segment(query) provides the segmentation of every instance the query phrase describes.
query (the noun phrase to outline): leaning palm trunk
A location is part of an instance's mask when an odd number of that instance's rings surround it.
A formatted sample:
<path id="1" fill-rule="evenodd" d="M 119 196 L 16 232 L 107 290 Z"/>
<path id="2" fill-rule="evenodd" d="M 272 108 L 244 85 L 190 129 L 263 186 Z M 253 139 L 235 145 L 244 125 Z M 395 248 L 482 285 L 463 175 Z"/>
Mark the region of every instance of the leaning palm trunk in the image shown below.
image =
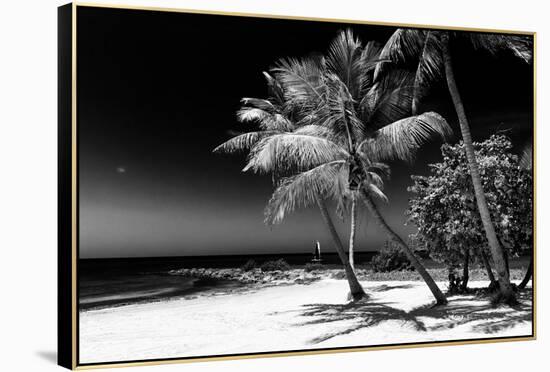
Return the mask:
<path id="1" fill-rule="evenodd" d="M 356 221 L 357 217 L 356 202 L 356 192 L 354 191 L 352 192 L 351 211 L 351 220 L 350 224 L 351 226 L 349 242 L 349 248 L 348 252 L 349 258 L 349 263 L 353 270 L 354 268 L 354 250 L 356 230 Z"/>
<path id="2" fill-rule="evenodd" d="M 478 208 L 488 241 L 490 250 L 497 273 L 501 296 L 500 300 L 507 303 L 512 303 L 516 302 L 515 294 L 511 285 L 502 248 L 499 243 L 491 218 L 481 180 L 480 174 L 475 155 L 469 125 L 458 89 L 455 80 L 451 62 L 451 57 L 449 49 L 449 37 L 447 33 L 442 34 L 442 45 L 445 74 L 449 91 L 458 117 L 468 164 L 474 188 Z"/>
<path id="3" fill-rule="evenodd" d="M 530 262 L 527 270 L 523 280 L 522 281 L 518 286 L 519 289 L 524 289 L 528 283 L 531 279 L 533 271 L 533 257 L 531 256 Z"/>
<path id="4" fill-rule="evenodd" d="M 423 279 L 431 291 L 437 302 L 437 305 L 442 305 L 447 303 L 446 297 L 441 291 L 433 279 L 420 262 L 405 242 L 401 238 L 401 237 L 390 228 L 379 211 L 368 191 L 363 190 L 363 199 L 367 208 L 379 226 L 383 229 L 386 234 L 405 254 L 413 266 Z"/>
<path id="5" fill-rule="evenodd" d="M 354 271 L 347 258 L 344 247 L 336 230 L 325 205 L 323 201 L 318 198 L 317 203 L 322 216 L 328 228 L 333 240 L 339 257 L 343 264 L 346 276 L 350 289 L 350 293 L 353 300 L 358 300 L 367 296 L 359 282 Z"/>
<path id="6" fill-rule="evenodd" d="M 482 251 L 481 254 L 482 261 L 487 272 L 488 277 L 490 281 L 491 285 L 495 282 L 495 278 L 493 274 L 492 269 L 490 265 L 489 260 L 485 252 Z"/>
<path id="7" fill-rule="evenodd" d="M 508 274 L 508 276 L 510 276 L 510 272 L 509 259 L 508 250 L 507 248 L 502 242 L 499 237 L 498 241 L 499 245 L 502 249 L 504 259 L 506 270 L 506 271 Z"/>
<path id="8" fill-rule="evenodd" d="M 506 271 L 508 275 L 509 277 L 510 275 L 510 270 L 509 259 L 508 254 L 506 249 L 503 249 L 504 259 L 505 263 Z M 502 248 L 502 245 L 501 246 Z"/>

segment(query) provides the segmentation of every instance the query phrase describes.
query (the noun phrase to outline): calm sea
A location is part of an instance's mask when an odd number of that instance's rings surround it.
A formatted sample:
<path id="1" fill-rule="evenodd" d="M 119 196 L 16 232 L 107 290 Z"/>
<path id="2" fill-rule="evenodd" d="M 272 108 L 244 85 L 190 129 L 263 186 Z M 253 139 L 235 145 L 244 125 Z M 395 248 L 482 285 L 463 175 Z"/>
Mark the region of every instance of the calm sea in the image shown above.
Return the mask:
<path id="1" fill-rule="evenodd" d="M 284 259 L 292 266 L 301 266 L 312 260 L 312 254 L 281 254 L 279 255 L 244 255 L 144 258 L 88 259 L 81 259 L 78 263 L 78 272 L 79 306 L 80 310 L 88 310 L 144 302 L 156 301 L 168 298 L 177 298 L 210 291 L 216 291 L 239 287 L 241 284 L 231 281 L 209 280 L 201 280 L 168 274 L 170 270 L 185 268 L 236 268 L 241 266 L 251 259 L 255 260 L 258 264 L 271 260 Z M 328 253 L 323 255 L 323 265 L 332 266 L 341 264 L 338 257 L 335 253 Z M 369 261 L 376 252 L 356 252 L 355 261 L 360 264 Z"/>

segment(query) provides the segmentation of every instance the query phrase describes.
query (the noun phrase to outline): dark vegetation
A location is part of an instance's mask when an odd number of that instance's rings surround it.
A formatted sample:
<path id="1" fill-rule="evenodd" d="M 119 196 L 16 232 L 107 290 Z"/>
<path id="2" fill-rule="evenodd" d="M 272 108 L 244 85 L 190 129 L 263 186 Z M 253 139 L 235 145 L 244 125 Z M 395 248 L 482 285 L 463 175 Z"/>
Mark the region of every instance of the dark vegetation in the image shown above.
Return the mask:
<path id="1" fill-rule="evenodd" d="M 265 272 L 278 271 L 289 271 L 291 268 L 289 264 L 283 259 L 279 259 L 277 260 L 264 262 L 260 267 L 261 271 Z"/>
<path id="2" fill-rule="evenodd" d="M 394 246 L 391 242 L 387 241 L 384 246 L 382 250 L 376 255 L 372 258 L 371 265 L 373 272 L 386 272 L 406 270 L 414 270 L 409 260 L 405 254 L 398 248 Z"/>
<path id="3" fill-rule="evenodd" d="M 257 264 L 255 260 L 251 259 L 250 258 L 242 267 L 241 265 L 241 270 L 244 271 L 250 271 L 255 269 L 256 267 L 257 269 Z"/>

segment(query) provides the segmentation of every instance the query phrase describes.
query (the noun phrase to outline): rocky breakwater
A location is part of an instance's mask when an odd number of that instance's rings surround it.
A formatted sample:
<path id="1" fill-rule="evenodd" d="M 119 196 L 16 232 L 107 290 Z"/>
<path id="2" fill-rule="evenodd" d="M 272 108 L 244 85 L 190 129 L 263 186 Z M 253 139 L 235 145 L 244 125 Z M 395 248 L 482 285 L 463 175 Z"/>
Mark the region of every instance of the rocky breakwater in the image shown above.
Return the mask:
<path id="1" fill-rule="evenodd" d="M 239 268 L 227 268 L 223 269 L 209 268 L 182 268 L 184 269 L 170 270 L 169 275 L 178 275 L 202 279 L 227 280 L 237 281 L 244 284 L 272 285 L 289 284 L 307 284 L 327 277 L 326 273 L 318 271 L 307 272 L 302 269 L 295 269 L 283 271 L 279 270 L 269 271 L 264 271 L 260 269 L 255 269 L 246 271 Z"/>

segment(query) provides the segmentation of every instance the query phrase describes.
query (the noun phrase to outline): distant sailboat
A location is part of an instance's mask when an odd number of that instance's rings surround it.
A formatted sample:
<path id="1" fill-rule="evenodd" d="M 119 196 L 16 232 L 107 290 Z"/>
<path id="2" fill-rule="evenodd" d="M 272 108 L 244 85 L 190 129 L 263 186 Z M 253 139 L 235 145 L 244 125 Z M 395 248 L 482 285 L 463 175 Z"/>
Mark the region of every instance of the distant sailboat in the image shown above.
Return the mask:
<path id="1" fill-rule="evenodd" d="M 317 263 L 321 263 L 322 259 L 321 260 L 321 255 L 320 242 L 318 241 L 316 241 L 312 262 Z"/>

